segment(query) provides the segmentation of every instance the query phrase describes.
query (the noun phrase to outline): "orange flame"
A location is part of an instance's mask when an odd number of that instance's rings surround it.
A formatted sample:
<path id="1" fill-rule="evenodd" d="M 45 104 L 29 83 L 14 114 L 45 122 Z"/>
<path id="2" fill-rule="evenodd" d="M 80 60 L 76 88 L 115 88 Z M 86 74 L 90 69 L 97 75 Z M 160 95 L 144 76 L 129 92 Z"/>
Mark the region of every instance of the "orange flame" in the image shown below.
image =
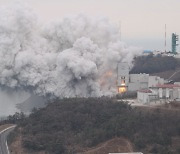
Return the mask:
<path id="1" fill-rule="evenodd" d="M 108 79 L 112 77 L 113 73 L 110 69 L 109 71 L 105 72 L 102 76 L 99 81 L 100 85 L 102 86 L 106 84 Z"/>
<path id="2" fill-rule="evenodd" d="M 118 89 L 118 93 L 125 93 L 127 90 L 127 88 L 125 87 L 119 87 Z"/>

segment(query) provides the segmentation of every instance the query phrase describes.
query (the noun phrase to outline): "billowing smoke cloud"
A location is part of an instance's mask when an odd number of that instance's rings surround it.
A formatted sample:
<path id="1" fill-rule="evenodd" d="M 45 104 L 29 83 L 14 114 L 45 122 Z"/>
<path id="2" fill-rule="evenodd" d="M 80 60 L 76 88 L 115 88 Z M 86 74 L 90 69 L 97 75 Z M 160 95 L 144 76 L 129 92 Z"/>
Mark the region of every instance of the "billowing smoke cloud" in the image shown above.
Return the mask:
<path id="1" fill-rule="evenodd" d="M 120 41 L 120 35 L 117 27 L 112 25 L 106 18 L 92 18 L 82 14 L 64 18 L 60 21 L 53 22 L 48 24 L 40 23 L 38 19 L 31 9 L 24 5 L 16 4 L 16 5 L 0 8 L 0 85 L 12 88 L 26 88 L 30 89 L 35 93 L 39 95 L 47 95 L 59 97 L 87 97 L 94 96 L 111 95 L 116 93 L 117 65 L 118 62 L 125 61 L 131 64 L 134 56 L 141 54 L 141 50 L 134 47 L 128 47 Z"/>
<path id="2" fill-rule="evenodd" d="M 0 88 L 0 121 L 2 116 L 6 116 L 10 114 L 12 114 L 16 112 L 20 112 L 19 111 L 16 107 L 16 103 L 17 104 L 24 101 L 31 96 L 30 95 L 30 94 L 26 92 L 23 90 L 16 90 L 8 88 Z"/>

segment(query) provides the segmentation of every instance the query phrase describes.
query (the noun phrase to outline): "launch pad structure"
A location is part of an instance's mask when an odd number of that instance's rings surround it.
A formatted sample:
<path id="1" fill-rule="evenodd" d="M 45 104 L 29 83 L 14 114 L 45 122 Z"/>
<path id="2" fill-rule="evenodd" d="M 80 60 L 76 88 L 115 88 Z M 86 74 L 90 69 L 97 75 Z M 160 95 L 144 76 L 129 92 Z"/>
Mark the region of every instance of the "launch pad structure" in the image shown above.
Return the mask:
<path id="1" fill-rule="evenodd" d="M 177 46 L 180 44 L 176 43 L 179 41 L 179 36 L 177 34 L 173 33 L 172 34 L 172 52 L 173 54 L 177 54 Z"/>

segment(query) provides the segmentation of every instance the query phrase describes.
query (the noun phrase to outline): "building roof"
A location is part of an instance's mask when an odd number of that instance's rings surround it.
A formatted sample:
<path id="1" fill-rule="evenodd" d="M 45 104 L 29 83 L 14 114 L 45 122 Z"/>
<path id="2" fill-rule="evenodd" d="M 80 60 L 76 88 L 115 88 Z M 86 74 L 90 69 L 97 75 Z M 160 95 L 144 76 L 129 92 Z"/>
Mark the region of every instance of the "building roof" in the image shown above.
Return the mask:
<path id="1" fill-rule="evenodd" d="M 180 85 L 176 84 L 159 84 L 154 87 L 161 88 L 170 88 L 171 89 L 176 88 L 180 88 Z"/>
<path id="2" fill-rule="evenodd" d="M 152 91 L 148 89 L 140 89 L 142 90 L 138 90 L 138 92 L 147 93 L 152 93 Z"/>

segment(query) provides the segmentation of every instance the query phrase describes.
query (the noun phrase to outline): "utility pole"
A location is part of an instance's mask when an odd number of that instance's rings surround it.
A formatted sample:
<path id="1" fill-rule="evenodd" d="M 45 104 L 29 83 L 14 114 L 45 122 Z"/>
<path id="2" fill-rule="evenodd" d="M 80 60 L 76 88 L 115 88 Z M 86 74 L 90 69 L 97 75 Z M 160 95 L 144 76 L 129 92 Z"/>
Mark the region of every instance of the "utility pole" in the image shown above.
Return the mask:
<path id="1" fill-rule="evenodd" d="M 166 52 L 166 23 L 165 25 L 165 54 Z"/>
<path id="2" fill-rule="evenodd" d="M 120 41 L 122 41 L 122 34 L 121 27 L 122 29 L 121 25 L 121 21 L 119 21 L 119 29 L 120 37 Z"/>

